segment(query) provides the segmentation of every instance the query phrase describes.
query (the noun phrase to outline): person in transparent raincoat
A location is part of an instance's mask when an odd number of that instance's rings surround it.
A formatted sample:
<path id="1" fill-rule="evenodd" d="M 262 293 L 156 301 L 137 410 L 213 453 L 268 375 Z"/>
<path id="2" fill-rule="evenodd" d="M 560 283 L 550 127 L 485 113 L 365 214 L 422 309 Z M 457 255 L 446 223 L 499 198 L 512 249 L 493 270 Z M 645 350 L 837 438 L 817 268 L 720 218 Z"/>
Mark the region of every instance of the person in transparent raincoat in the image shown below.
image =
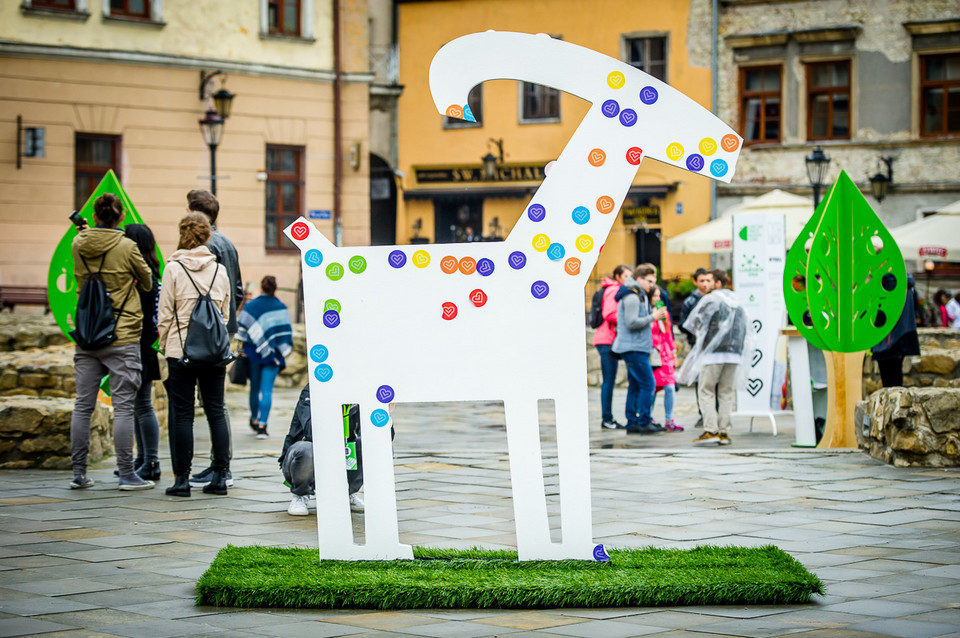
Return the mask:
<path id="1" fill-rule="evenodd" d="M 731 290 L 718 289 L 704 296 L 684 322 L 683 328 L 696 336 L 696 342 L 684 361 L 676 377 L 678 382 L 687 385 L 694 383 L 699 376 L 699 406 L 703 416 L 704 433 L 693 441 L 695 445 L 727 445 L 731 443 L 729 435 L 736 388 L 744 387 L 749 366 L 747 362 L 752 351 L 752 333 L 749 317 Z"/>

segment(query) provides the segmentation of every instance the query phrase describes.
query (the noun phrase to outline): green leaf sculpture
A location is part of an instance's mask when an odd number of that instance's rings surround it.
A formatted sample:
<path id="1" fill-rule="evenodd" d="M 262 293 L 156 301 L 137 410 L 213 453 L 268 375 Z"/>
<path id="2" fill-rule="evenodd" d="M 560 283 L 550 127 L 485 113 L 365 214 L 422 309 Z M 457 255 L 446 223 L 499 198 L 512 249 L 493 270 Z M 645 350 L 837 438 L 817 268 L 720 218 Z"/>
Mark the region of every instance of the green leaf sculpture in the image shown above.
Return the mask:
<path id="1" fill-rule="evenodd" d="M 818 348 L 840 352 L 856 352 L 866 350 L 877 344 L 893 329 L 903 309 L 907 288 L 907 275 L 901 252 L 892 237 L 847 174 L 842 172 L 788 253 L 784 273 L 784 292 L 788 313 L 802 335 Z"/>
<path id="2" fill-rule="evenodd" d="M 69 337 L 69 333 L 74 327 L 73 317 L 76 311 L 78 292 L 74 275 L 74 262 L 72 252 L 72 243 L 78 232 L 75 226 L 67 220 L 64 214 L 64 222 L 68 227 L 58 244 L 52 256 L 49 269 L 47 290 L 51 313 L 64 334 Z M 121 227 L 129 223 L 144 223 L 112 170 L 108 170 L 106 174 L 79 212 L 91 228 L 94 226 L 93 215 L 93 204 L 98 197 L 105 193 L 113 193 L 120 198 L 125 214 Z M 164 265 L 163 258 L 158 248 L 157 252 L 162 272 Z"/>

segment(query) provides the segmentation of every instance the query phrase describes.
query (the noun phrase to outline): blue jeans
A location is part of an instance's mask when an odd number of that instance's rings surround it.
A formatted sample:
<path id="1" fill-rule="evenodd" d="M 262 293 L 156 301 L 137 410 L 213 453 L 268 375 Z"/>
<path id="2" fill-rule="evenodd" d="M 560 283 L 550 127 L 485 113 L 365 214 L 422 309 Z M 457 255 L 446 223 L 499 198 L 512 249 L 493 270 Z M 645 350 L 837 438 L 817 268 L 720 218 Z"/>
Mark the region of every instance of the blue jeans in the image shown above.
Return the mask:
<path id="1" fill-rule="evenodd" d="M 670 421 L 672 418 L 675 399 L 675 385 L 668 385 L 663 387 L 664 395 L 664 401 L 665 421 Z M 656 398 L 656 394 L 653 400 L 653 404 L 655 404 Z M 653 408 L 653 405 L 651 405 L 651 412 Z"/>
<path id="2" fill-rule="evenodd" d="M 256 363 L 249 361 L 249 374 L 250 388 L 249 403 L 251 418 L 263 426 L 267 425 L 269 414 L 272 404 L 272 394 L 275 381 L 280 369 L 278 365 L 273 363 Z"/>
<path id="3" fill-rule="evenodd" d="M 633 351 L 620 354 L 627 367 L 628 377 L 628 386 L 626 402 L 626 409 L 627 427 L 632 429 L 648 425 L 651 421 L 651 410 L 655 389 L 655 381 L 652 369 L 649 362 L 649 352 L 644 352 Z"/>
<path id="4" fill-rule="evenodd" d="M 601 395 L 602 422 L 612 422 L 614 418 L 612 411 L 612 405 L 613 391 L 615 386 L 619 360 L 614 357 L 611 349 L 611 345 L 605 345 L 601 344 L 595 346 L 600 357 L 602 378 Z"/>

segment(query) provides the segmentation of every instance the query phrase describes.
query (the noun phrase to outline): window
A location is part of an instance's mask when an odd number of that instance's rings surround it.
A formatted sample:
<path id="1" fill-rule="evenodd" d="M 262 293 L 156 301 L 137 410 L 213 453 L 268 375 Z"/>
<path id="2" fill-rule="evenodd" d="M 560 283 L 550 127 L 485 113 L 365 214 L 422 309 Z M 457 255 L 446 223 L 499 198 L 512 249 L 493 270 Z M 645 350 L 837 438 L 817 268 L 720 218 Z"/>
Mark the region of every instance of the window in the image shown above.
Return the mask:
<path id="1" fill-rule="evenodd" d="M 478 127 L 482 125 L 482 85 L 477 85 L 472 89 L 468 95 L 468 104 L 476 122 L 471 122 L 455 118 L 444 116 L 444 128 L 457 128 Z"/>
<path id="2" fill-rule="evenodd" d="M 850 61 L 846 60 L 831 62 L 807 64 L 807 88 L 808 95 L 807 134 L 808 140 L 850 139 Z"/>
<path id="3" fill-rule="evenodd" d="M 265 207 L 265 247 L 270 248 L 296 248 L 281 232 L 302 214 L 303 188 L 303 146 L 290 146 L 266 145 L 266 167 L 267 173 Z"/>
<path id="4" fill-rule="evenodd" d="M 631 65 L 662 81 L 666 81 L 667 73 L 667 46 L 666 37 L 644 37 L 640 38 L 626 38 L 626 61 Z"/>
<path id="5" fill-rule="evenodd" d="M 956 134 L 960 133 L 960 53 L 920 56 L 920 86 L 921 98 L 920 111 L 921 115 L 920 128 L 921 135 L 928 136 Z"/>
<path id="6" fill-rule="evenodd" d="M 150 0 L 110 0 L 110 17 L 122 17 L 148 20 L 151 18 L 150 5 Z"/>
<path id="7" fill-rule="evenodd" d="M 32 0 L 30 7 L 38 9 L 48 9 L 68 11 L 76 11 L 77 9 L 75 0 Z"/>
<path id="8" fill-rule="evenodd" d="M 781 66 L 775 66 L 741 68 L 739 85 L 741 110 L 740 129 L 746 143 L 771 142 L 780 142 L 781 101 Z"/>
<path id="9" fill-rule="evenodd" d="M 74 207 L 79 210 L 86 202 L 108 170 L 112 169 L 119 177 L 121 136 L 76 133 L 75 140 L 75 190 Z"/>
<path id="10" fill-rule="evenodd" d="M 300 23 L 300 0 L 268 0 L 268 33 L 278 35 L 297 36 L 301 36 Z"/>
<path id="11" fill-rule="evenodd" d="M 538 84 L 523 82 L 520 87 L 521 95 L 521 121 L 527 122 L 543 120 L 554 121 L 560 121 L 560 92 L 553 88 Z"/>

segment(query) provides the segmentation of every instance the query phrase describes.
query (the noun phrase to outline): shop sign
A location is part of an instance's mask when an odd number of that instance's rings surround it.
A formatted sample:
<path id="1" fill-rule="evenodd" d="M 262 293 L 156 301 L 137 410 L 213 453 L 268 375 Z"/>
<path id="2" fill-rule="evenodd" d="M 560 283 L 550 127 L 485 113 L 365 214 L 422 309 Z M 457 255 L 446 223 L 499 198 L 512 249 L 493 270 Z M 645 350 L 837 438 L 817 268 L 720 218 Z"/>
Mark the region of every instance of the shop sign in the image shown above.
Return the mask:
<path id="1" fill-rule="evenodd" d="M 497 167 L 494 177 L 490 181 L 484 178 L 482 167 L 475 166 L 415 168 L 416 179 L 419 184 L 435 183 L 471 183 L 494 182 L 538 182 L 545 179 L 544 164 L 534 165 L 505 165 Z"/>
<path id="2" fill-rule="evenodd" d="M 947 255 L 947 250 L 945 247 L 935 246 L 921 246 L 919 249 L 919 256 L 935 256 L 940 258 L 945 259 Z"/>
<path id="3" fill-rule="evenodd" d="M 627 226 L 631 226 L 657 224 L 661 223 L 660 206 L 644 206 L 642 207 L 624 207 L 621 209 L 623 217 L 623 223 Z"/>

